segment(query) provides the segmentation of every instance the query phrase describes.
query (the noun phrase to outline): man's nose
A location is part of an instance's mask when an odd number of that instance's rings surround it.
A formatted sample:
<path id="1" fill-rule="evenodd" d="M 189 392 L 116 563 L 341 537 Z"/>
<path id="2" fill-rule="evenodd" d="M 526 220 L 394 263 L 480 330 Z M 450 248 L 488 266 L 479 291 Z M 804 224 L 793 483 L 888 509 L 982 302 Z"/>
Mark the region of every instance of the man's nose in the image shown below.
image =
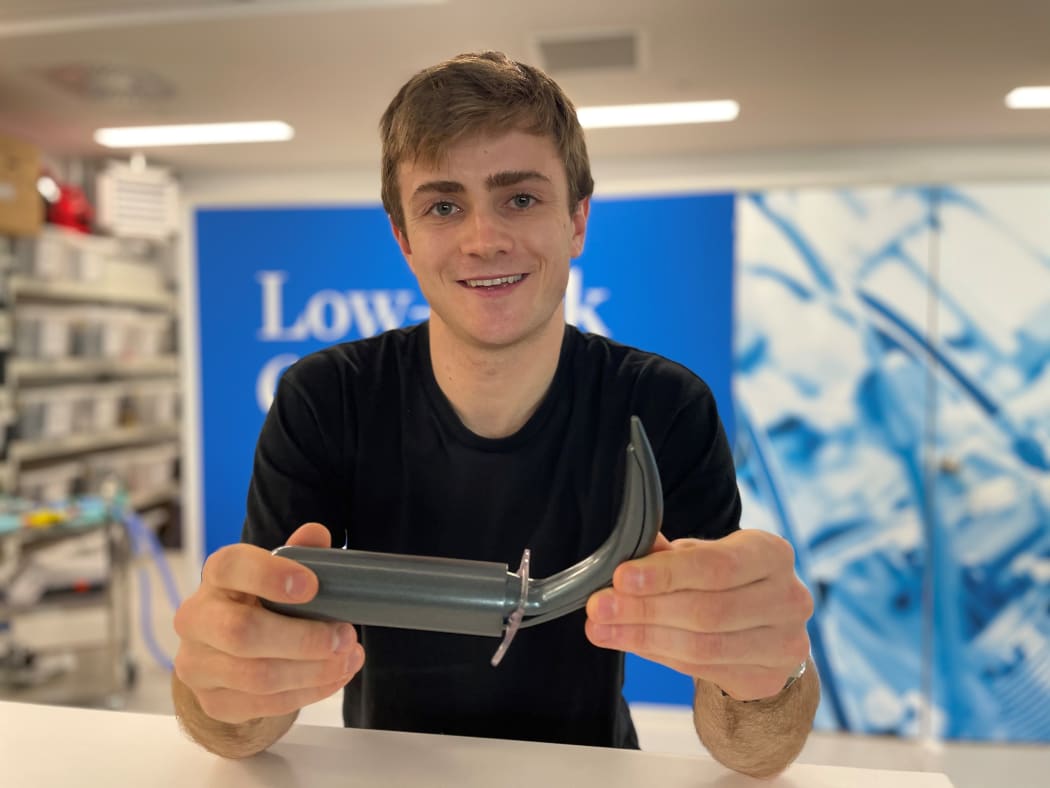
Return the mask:
<path id="1" fill-rule="evenodd" d="M 461 250 L 465 254 L 485 258 L 489 258 L 510 252 L 513 247 L 513 240 L 505 221 L 495 210 L 489 209 L 474 210 L 470 219 L 462 224 Z"/>

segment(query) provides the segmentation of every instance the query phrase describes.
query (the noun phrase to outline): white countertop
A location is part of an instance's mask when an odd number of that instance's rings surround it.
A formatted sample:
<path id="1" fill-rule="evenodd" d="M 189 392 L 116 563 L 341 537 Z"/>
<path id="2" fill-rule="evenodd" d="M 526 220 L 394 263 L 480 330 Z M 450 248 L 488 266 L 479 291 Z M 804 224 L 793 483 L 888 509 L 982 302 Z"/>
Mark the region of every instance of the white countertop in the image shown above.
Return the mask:
<path id="1" fill-rule="evenodd" d="M 461 788 L 500 786 L 558 786 L 614 788 L 657 785 L 661 788 L 843 788 L 952 788 L 948 778 L 940 774 L 795 764 L 774 781 L 757 781 L 729 771 L 707 757 L 670 755 L 575 746 L 297 725 L 267 752 L 243 761 L 228 761 L 210 754 L 186 739 L 171 716 L 0 702 L 0 784 L 10 788 L 145 786 L 149 788 L 221 787 L 322 788 L 329 786 L 455 786 Z"/>

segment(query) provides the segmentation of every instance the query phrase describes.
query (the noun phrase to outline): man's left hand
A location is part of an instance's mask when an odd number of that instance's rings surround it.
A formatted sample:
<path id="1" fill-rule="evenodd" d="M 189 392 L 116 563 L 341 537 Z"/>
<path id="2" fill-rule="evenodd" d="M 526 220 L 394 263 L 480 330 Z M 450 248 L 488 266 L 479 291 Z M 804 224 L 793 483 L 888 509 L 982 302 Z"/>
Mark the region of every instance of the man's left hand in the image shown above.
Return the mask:
<path id="1" fill-rule="evenodd" d="M 740 530 L 716 541 L 681 539 L 671 543 L 660 533 L 650 555 L 620 564 L 613 577 L 613 586 L 594 593 L 587 602 L 586 634 L 594 645 L 636 654 L 696 678 L 712 682 L 737 701 L 776 696 L 788 678 L 809 655 L 810 644 L 805 624 L 813 612 L 813 598 L 795 574 L 793 548 L 782 538 L 760 530 Z"/>

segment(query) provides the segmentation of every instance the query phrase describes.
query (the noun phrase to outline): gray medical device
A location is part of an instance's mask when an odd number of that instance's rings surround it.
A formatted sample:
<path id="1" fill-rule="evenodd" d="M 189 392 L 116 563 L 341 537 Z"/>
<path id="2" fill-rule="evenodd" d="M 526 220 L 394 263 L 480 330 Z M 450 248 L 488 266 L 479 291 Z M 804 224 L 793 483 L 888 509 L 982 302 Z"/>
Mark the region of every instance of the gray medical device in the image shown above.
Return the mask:
<path id="1" fill-rule="evenodd" d="M 622 562 L 649 553 L 661 526 L 663 511 L 662 492 L 657 465 L 639 417 L 632 416 L 622 499 L 616 524 L 610 536 L 594 553 L 568 568 L 545 579 L 529 578 L 529 549 L 525 550 L 518 572 L 512 574 L 504 563 L 338 549 L 285 546 L 275 549 L 274 554 L 295 560 L 312 570 L 319 580 L 319 591 L 311 601 L 299 605 L 261 600 L 266 608 L 292 616 L 373 625 L 475 635 L 504 636 L 491 664 L 497 666 L 519 627 L 528 627 L 558 618 L 584 606 L 591 593 L 610 584 L 615 568 Z"/>

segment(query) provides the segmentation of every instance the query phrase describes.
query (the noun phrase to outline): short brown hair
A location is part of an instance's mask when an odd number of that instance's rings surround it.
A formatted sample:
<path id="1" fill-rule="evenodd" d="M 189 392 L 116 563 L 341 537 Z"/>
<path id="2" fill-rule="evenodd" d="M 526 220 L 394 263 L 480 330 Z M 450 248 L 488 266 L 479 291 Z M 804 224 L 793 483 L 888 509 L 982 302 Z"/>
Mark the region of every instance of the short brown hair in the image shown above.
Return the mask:
<path id="1" fill-rule="evenodd" d="M 433 164 L 456 142 L 471 134 L 498 133 L 515 129 L 552 139 L 564 164 L 568 180 L 570 211 L 574 212 L 580 201 L 591 195 L 594 187 L 584 136 L 572 102 L 552 79 L 537 68 L 513 61 L 501 52 L 486 51 L 460 55 L 416 74 L 401 88 L 384 113 L 380 123 L 382 142 L 382 199 L 384 207 L 396 226 L 404 233 L 404 216 L 397 176 L 400 163 L 407 160 Z"/>

